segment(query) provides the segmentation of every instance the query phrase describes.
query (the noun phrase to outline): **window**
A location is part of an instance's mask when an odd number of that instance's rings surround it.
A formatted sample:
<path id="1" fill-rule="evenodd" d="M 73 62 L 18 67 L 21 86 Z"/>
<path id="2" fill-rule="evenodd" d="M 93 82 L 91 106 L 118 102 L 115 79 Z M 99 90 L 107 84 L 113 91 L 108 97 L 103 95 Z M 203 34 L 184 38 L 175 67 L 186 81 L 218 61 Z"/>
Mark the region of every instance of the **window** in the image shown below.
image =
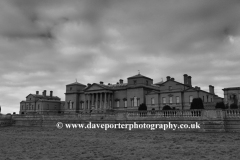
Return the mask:
<path id="1" fill-rule="evenodd" d="M 169 97 L 169 103 L 172 104 L 173 102 L 173 97 Z"/>
<path id="2" fill-rule="evenodd" d="M 73 103 L 70 99 L 69 104 L 69 109 L 73 109 Z"/>
<path id="3" fill-rule="evenodd" d="M 163 104 L 166 104 L 166 98 L 164 97 L 162 98 Z"/>
<path id="4" fill-rule="evenodd" d="M 146 79 L 146 83 L 148 86 L 148 81 Z"/>
<path id="5" fill-rule="evenodd" d="M 134 84 L 138 83 L 137 82 L 137 80 L 134 80 Z"/>
<path id="6" fill-rule="evenodd" d="M 83 110 L 84 108 L 84 102 L 80 102 L 80 109 Z"/>
<path id="7" fill-rule="evenodd" d="M 134 102 L 134 107 L 139 106 L 139 99 L 136 97 L 133 98 Z"/>
<path id="8" fill-rule="evenodd" d="M 172 86 L 169 86 L 169 90 L 172 90 Z"/>
<path id="9" fill-rule="evenodd" d="M 179 104 L 180 103 L 179 96 L 177 96 L 176 99 L 176 103 Z"/>
<path id="10" fill-rule="evenodd" d="M 203 103 L 204 101 L 204 95 L 203 97 Z"/>
<path id="11" fill-rule="evenodd" d="M 151 104 L 154 105 L 155 103 L 154 98 L 151 98 Z"/>
<path id="12" fill-rule="evenodd" d="M 189 102 L 192 103 L 193 97 L 194 96 L 189 96 Z"/>
<path id="13" fill-rule="evenodd" d="M 133 108 L 134 104 L 134 99 L 131 99 L 131 105 Z"/>
<path id="14" fill-rule="evenodd" d="M 126 109 L 127 105 L 127 100 L 124 100 L 124 106 Z"/>
<path id="15" fill-rule="evenodd" d="M 137 106 L 141 105 L 140 104 L 140 99 L 137 99 Z"/>
<path id="16" fill-rule="evenodd" d="M 118 99 L 116 102 L 117 107 L 119 107 L 120 103 L 120 101 Z"/>
<path id="17" fill-rule="evenodd" d="M 70 87 L 70 92 L 72 89 L 72 87 Z"/>
<path id="18" fill-rule="evenodd" d="M 208 101 L 208 94 L 207 96 L 207 103 Z"/>
<path id="19" fill-rule="evenodd" d="M 211 102 L 213 102 L 212 99 L 211 97 Z"/>

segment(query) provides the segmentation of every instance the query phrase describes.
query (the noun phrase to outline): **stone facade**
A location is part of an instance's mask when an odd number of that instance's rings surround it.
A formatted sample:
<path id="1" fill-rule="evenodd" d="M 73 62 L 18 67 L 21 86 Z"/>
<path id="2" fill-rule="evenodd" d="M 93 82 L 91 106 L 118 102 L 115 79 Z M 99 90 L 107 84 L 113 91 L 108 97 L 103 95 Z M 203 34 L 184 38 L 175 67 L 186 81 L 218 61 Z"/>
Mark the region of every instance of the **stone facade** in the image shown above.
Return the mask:
<path id="1" fill-rule="evenodd" d="M 50 96 L 46 95 L 46 90 L 44 90 L 41 96 L 37 90 L 36 93 L 37 94 L 30 94 L 27 96 L 25 101 L 21 101 L 20 104 L 20 110 L 19 114 L 57 114 L 61 113 L 64 108 L 64 103 L 66 103 L 59 98 L 60 97 L 54 96 L 52 91 L 50 91 Z"/>
<path id="2" fill-rule="evenodd" d="M 209 87 L 209 92 L 204 91 L 199 88 L 201 87 L 192 87 L 191 76 L 184 74 L 184 83 L 177 82 L 172 78 L 168 76 L 166 81 L 153 84 L 153 79 L 139 74 L 128 78 L 125 84 L 121 78 L 116 84 L 104 84 L 103 82 L 90 84 L 86 85 L 76 82 L 68 85 L 66 85 L 65 102 L 65 106 L 64 111 L 66 114 L 77 113 L 87 113 L 91 112 L 95 113 L 101 113 L 105 112 L 109 110 L 125 110 L 129 111 L 133 110 L 137 110 L 139 105 L 143 103 L 147 104 L 148 110 L 156 109 L 154 110 L 162 110 L 163 106 L 168 105 L 176 109 L 189 109 L 191 102 L 193 98 L 202 98 L 204 105 L 206 109 L 214 109 L 216 102 L 223 100 L 214 93 L 214 88 L 211 84 Z"/>
<path id="3" fill-rule="evenodd" d="M 184 83 L 182 83 L 175 81 L 175 79 L 168 76 L 165 82 L 161 82 L 154 84 L 159 86 L 159 90 L 158 92 L 154 91 L 146 95 L 146 103 L 149 109 L 150 108 L 157 108 L 161 110 L 165 105 L 169 105 L 171 108 L 180 109 L 190 109 L 191 103 L 194 98 L 200 98 L 203 100 L 204 108 L 207 109 L 214 109 L 216 104 L 216 102 L 222 101 L 222 98 L 218 97 L 214 92 L 214 87 L 211 85 L 209 85 L 209 92 L 208 92 L 201 90 L 201 88 L 197 86 L 193 87 L 192 84 L 192 77 L 187 75 L 188 74 L 184 74 L 183 77 Z"/>
<path id="4" fill-rule="evenodd" d="M 223 89 L 224 93 L 224 100 L 225 106 L 226 104 L 229 108 L 231 104 L 236 104 L 239 108 L 240 104 L 240 87 L 232 87 L 230 88 L 225 88 Z"/>
<path id="5" fill-rule="evenodd" d="M 128 78 L 128 82 L 125 84 L 121 78 L 116 84 L 109 84 L 107 85 L 102 82 L 85 85 L 77 82 L 67 85 L 66 86 L 66 94 L 65 113 L 93 112 L 102 113 L 108 110 L 137 110 L 138 106 L 142 103 L 146 103 L 145 95 L 151 91 L 158 91 L 159 87 L 153 84 L 153 80 L 140 74 L 133 76 Z"/>

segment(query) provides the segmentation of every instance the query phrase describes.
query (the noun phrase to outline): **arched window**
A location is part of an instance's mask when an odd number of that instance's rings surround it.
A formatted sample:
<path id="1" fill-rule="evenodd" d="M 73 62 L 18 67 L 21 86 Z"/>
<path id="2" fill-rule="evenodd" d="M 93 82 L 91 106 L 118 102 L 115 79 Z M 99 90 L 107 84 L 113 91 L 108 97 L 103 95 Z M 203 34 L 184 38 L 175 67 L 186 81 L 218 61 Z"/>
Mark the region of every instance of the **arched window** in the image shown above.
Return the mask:
<path id="1" fill-rule="evenodd" d="M 134 97 L 134 107 L 138 106 L 138 101 L 137 97 Z"/>
<path id="2" fill-rule="evenodd" d="M 124 106 L 126 109 L 127 105 L 127 100 L 125 98 L 124 102 Z"/>
<path id="3" fill-rule="evenodd" d="M 70 99 L 69 104 L 69 109 L 73 109 L 73 103 Z"/>

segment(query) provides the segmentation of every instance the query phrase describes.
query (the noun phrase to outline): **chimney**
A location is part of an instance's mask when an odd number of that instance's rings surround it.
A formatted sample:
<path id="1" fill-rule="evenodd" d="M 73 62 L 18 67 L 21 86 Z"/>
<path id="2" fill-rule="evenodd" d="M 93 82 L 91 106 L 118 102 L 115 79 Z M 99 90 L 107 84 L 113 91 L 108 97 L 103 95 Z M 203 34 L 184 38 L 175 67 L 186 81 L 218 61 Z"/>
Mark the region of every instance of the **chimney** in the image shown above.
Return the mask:
<path id="1" fill-rule="evenodd" d="M 50 97 L 54 96 L 53 95 L 53 91 L 50 91 Z"/>
<path id="2" fill-rule="evenodd" d="M 36 95 L 40 94 L 39 93 L 39 91 L 36 91 Z"/>
<path id="3" fill-rule="evenodd" d="M 171 77 L 171 81 L 174 81 L 176 79 L 172 78 Z"/>
<path id="4" fill-rule="evenodd" d="M 171 77 L 169 76 L 165 77 L 167 78 L 167 81 L 169 81 Z"/>
<path id="5" fill-rule="evenodd" d="M 88 87 L 92 85 L 90 84 L 89 82 L 87 85 Z"/>
<path id="6" fill-rule="evenodd" d="M 193 77 L 189 76 L 188 77 L 188 85 L 191 86 L 192 86 L 191 78 Z"/>
<path id="7" fill-rule="evenodd" d="M 123 84 L 123 80 L 121 79 L 119 80 L 120 84 Z"/>
<path id="8" fill-rule="evenodd" d="M 212 93 L 212 85 L 209 85 L 209 93 Z"/>
<path id="9" fill-rule="evenodd" d="M 43 96 L 46 96 L 46 91 L 45 89 L 42 93 Z"/>
<path id="10" fill-rule="evenodd" d="M 182 75 L 184 76 L 184 84 L 187 85 L 188 83 L 188 75 L 186 74 Z"/>
<path id="11" fill-rule="evenodd" d="M 102 80 L 101 82 L 100 80 L 100 84 L 103 84 Z"/>
<path id="12" fill-rule="evenodd" d="M 209 86 L 209 92 L 213 94 L 215 94 L 214 91 L 214 86 L 210 85 Z"/>

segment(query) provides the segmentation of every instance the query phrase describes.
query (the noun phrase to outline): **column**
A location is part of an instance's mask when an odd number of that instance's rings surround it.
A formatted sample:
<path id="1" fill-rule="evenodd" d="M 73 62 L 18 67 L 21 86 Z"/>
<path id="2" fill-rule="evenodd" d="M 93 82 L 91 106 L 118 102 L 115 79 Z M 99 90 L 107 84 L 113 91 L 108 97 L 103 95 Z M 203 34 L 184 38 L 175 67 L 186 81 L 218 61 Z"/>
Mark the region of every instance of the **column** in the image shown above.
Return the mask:
<path id="1" fill-rule="evenodd" d="M 87 103 L 88 106 L 88 110 L 90 110 L 90 94 L 87 94 L 88 104 Z"/>
<path id="2" fill-rule="evenodd" d="M 106 93 L 105 91 L 104 98 L 104 110 L 106 110 L 106 100 L 107 102 L 106 97 Z"/>
<path id="3" fill-rule="evenodd" d="M 98 93 L 96 93 L 96 104 L 95 102 L 96 106 L 95 104 L 95 109 L 98 110 Z"/>
<path id="4" fill-rule="evenodd" d="M 92 95 L 91 100 L 91 109 L 94 104 L 94 94 L 92 92 L 91 97 Z"/>
<path id="5" fill-rule="evenodd" d="M 111 109 L 113 109 L 114 106 L 114 96 L 112 92 L 111 96 L 112 97 L 111 100 L 113 101 L 111 102 Z M 119 102 L 119 103 L 121 103 Z M 120 105 L 120 104 L 119 105 Z"/>
<path id="6" fill-rule="evenodd" d="M 84 101 L 82 106 L 84 107 L 81 109 L 85 111 L 86 109 L 86 94 L 84 94 Z"/>
<path id="7" fill-rule="evenodd" d="M 107 109 L 109 109 L 109 106 L 110 102 L 109 104 L 110 98 L 109 99 L 110 94 L 108 92 L 107 97 L 107 103 L 108 101 L 107 105 Z"/>
<path id="8" fill-rule="evenodd" d="M 102 93 L 100 93 L 100 110 L 102 110 Z"/>

